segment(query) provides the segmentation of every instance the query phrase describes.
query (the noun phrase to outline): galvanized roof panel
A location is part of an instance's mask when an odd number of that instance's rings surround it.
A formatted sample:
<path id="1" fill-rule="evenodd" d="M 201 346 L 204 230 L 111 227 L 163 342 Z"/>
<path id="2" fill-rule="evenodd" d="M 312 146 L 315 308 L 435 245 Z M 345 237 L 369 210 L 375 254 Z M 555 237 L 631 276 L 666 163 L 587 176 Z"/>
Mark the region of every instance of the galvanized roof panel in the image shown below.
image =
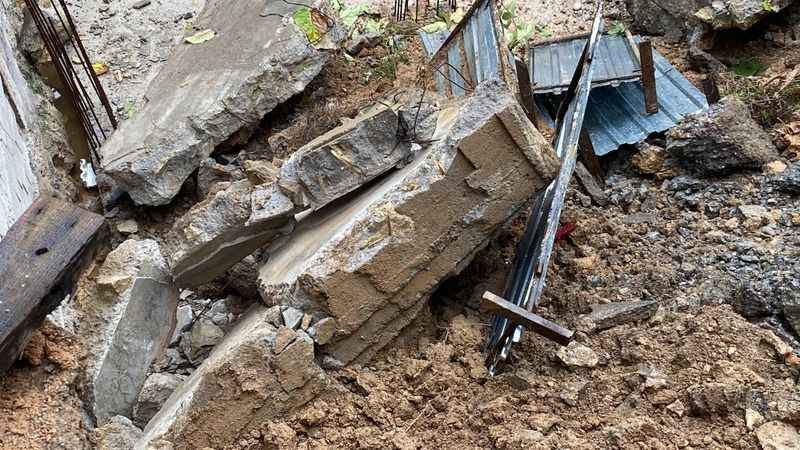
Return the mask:
<path id="1" fill-rule="evenodd" d="M 673 127 L 686 116 L 706 110 L 708 106 L 705 96 L 659 53 L 654 50 L 653 54 L 655 67 L 659 112 L 654 114 L 647 114 L 645 110 L 643 89 L 640 82 L 624 83 L 617 86 L 608 86 L 596 87 L 591 91 L 585 122 L 585 127 L 591 139 L 596 154 L 600 156 L 610 153 L 623 144 L 634 144 L 643 140 L 653 133 L 665 131 Z M 556 111 L 563 95 L 538 94 L 534 97 L 544 111 Z"/>
<path id="2" fill-rule="evenodd" d="M 420 35 L 426 52 L 430 55 L 436 81 L 436 90 L 446 96 L 463 96 L 479 83 L 492 78 L 500 78 L 506 81 L 515 92 L 517 90 L 516 72 L 512 53 L 504 43 L 494 0 L 483 0 L 475 3 L 467 14 L 452 32 L 445 31 L 429 34 L 421 30 Z"/>
<path id="3" fill-rule="evenodd" d="M 535 93 L 560 93 L 567 89 L 571 81 L 572 75 L 587 41 L 586 37 L 537 45 L 530 48 L 528 54 L 528 65 Z M 596 72 L 593 82 L 593 86 L 614 85 L 627 81 L 634 81 L 640 77 L 641 71 L 638 61 L 627 39 L 623 36 L 603 35 L 598 44 L 596 56 Z"/>

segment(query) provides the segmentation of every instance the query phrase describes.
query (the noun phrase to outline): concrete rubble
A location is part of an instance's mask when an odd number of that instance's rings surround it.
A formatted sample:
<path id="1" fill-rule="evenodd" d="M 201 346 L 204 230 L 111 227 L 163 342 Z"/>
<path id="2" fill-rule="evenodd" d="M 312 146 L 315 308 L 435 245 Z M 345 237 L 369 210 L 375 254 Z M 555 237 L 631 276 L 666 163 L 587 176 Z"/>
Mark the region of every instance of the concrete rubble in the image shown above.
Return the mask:
<path id="1" fill-rule="evenodd" d="M 279 173 L 267 162 L 245 161 L 244 168 L 247 178 L 239 181 L 217 183 L 215 191 L 193 207 L 175 224 L 168 238 L 170 262 L 178 286 L 190 287 L 209 282 L 255 251 L 294 229 L 295 223 L 294 215 L 306 209 L 319 209 L 390 170 L 410 157 L 411 143 L 400 136 L 400 120 L 396 112 L 389 107 L 381 105 L 312 141 L 296 152 L 284 163 Z"/>
<path id="2" fill-rule="evenodd" d="M 97 444 L 96 445 L 96 450 L 116 450 L 131 449 L 142 436 L 142 430 L 135 426 L 128 417 L 120 416 L 115 416 L 109 420 L 109 422 L 95 430 Z"/>
<path id="3" fill-rule="evenodd" d="M 216 146 L 241 129 L 255 125 L 271 110 L 305 88 L 327 62 L 330 50 L 342 37 L 338 27 L 330 29 L 319 44 L 310 45 L 306 36 L 289 18 L 297 6 L 281 2 L 269 2 L 275 13 L 266 17 L 261 15 L 265 5 L 257 2 L 228 2 L 221 0 L 209 0 L 194 24 L 196 30 L 211 29 L 216 33 L 214 39 L 195 45 L 184 43 L 178 46 L 147 90 L 148 103 L 110 137 L 102 149 L 102 167 L 105 173 L 113 178 L 115 184 L 139 205 L 165 205 L 176 195 L 185 181 L 213 151 Z"/>
<path id="4" fill-rule="evenodd" d="M 304 219 L 290 238 L 269 251 L 271 258 L 262 266 L 260 279 L 263 298 L 267 304 L 288 304 L 310 313 L 321 313 L 335 319 L 338 325 L 337 334 L 324 350 L 330 364 L 337 365 L 367 360 L 398 334 L 417 314 L 427 298 L 442 280 L 460 271 L 490 238 L 495 230 L 516 212 L 533 193 L 543 188 L 555 175 L 557 164 L 553 149 L 526 119 L 520 106 L 499 82 L 490 81 L 478 87 L 475 94 L 464 102 L 454 104 L 440 111 L 434 143 L 403 168 L 387 176 L 342 207 L 321 211 Z M 484 151 L 487 145 L 494 149 L 491 156 Z"/>
<path id="5" fill-rule="evenodd" d="M 134 423 L 140 428 L 145 426 L 149 421 L 158 411 L 162 405 L 183 380 L 182 376 L 166 373 L 154 373 L 147 377 L 139 395 L 138 400 L 134 408 L 133 415 Z"/>
<path id="6" fill-rule="evenodd" d="M 711 106 L 708 112 L 687 117 L 677 126 L 667 132 L 667 151 L 674 156 L 685 169 L 697 175 L 705 176 L 725 174 L 744 169 L 759 169 L 765 164 L 778 158 L 777 150 L 766 132 L 751 118 L 747 106 L 740 100 L 734 97 L 726 97 L 717 104 Z"/>
<path id="7" fill-rule="evenodd" d="M 280 312 L 279 307 L 268 308 L 256 306 L 235 327 L 191 376 L 179 386 L 145 428 L 143 438 L 136 444 L 135 449 L 164 448 L 181 449 L 211 447 L 220 448 L 232 443 L 248 426 L 282 415 L 307 402 L 327 389 L 329 382 L 324 372 L 318 367 L 314 358 L 314 344 L 304 332 L 296 332 L 292 341 L 278 354 L 273 350 L 278 330 L 271 322 Z M 224 420 L 224 426 L 219 427 L 220 420 Z"/>
<path id="8" fill-rule="evenodd" d="M 592 311 L 587 317 L 594 325 L 597 330 L 603 330 L 624 324 L 648 319 L 652 317 L 658 309 L 658 303 L 654 301 L 644 301 L 640 302 L 614 303 L 591 305 Z"/>
<path id="9" fill-rule="evenodd" d="M 92 413 L 101 425 L 116 415 L 132 417 L 134 406 L 147 377 L 149 366 L 158 358 L 170 339 L 175 322 L 178 293 L 171 281 L 171 275 L 157 243 L 151 240 L 129 240 L 124 242 L 108 255 L 98 274 L 97 283 L 99 298 L 95 313 L 99 324 L 97 331 L 91 335 L 92 357 L 88 363 L 89 396 Z"/>

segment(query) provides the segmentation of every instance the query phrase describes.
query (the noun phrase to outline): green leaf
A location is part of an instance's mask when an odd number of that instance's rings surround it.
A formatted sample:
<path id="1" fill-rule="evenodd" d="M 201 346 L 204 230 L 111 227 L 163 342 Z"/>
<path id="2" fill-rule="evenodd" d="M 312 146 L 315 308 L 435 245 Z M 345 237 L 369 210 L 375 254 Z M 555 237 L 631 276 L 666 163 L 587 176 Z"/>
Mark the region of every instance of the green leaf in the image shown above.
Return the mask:
<path id="1" fill-rule="evenodd" d="M 339 10 L 340 12 L 343 6 L 341 0 L 330 0 L 330 2 L 332 9 L 338 12 Z"/>
<path id="2" fill-rule="evenodd" d="M 306 36 L 310 43 L 316 43 L 320 41 L 322 37 L 322 33 L 317 28 L 312 19 L 312 13 L 310 8 L 302 8 L 294 12 L 293 19 L 296 26 L 305 33 Z"/>
<path id="3" fill-rule="evenodd" d="M 450 16 L 450 20 L 453 25 L 460 23 L 461 21 L 464 17 L 465 13 L 463 9 L 461 8 L 457 8 Z"/>
<path id="4" fill-rule="evenodd" d="M 615 36 L 620 36 L 624 35 L 626 30 L 625 25 L 620 22 L 615 22 L 609 29 L 609 34 Z"/>
<path id="5" fill-rule="evenodd" d="M 366 23 L 364 29 L 366 33 L 373 34 L 383 34 L 388 23 L 388 19 L 383 19 L 377 20 L 373 18 L 369 18 Z"/>
<path id="6" fill-rule="evenodd" d="M 185 38 L 185 41 L 191 44 L 200 44 L 211 40 L 215 38 L 216 32 L 210 29 L 205 29 L 207 30 L 200 31 L 191 36 Z"/>
<path id="7" fill-rule="evenodd" d="M 437 33 L 443 31 L 448 31 L 448 24 L 443 21 L 438 21 L 422 27 L 422 31 L 431 34 Z"/>
<path id="8" fill-rule="evenodd" d="M 761 62 L 754 58 L 747 58 L 747 59 L 738 60 L 737 64 L 732 67 L 733 72 L 737 75 L 747 77 L 756 75 L 764 69 L 765 67 Z"/>
<path id="9" fill-rule="evenodd" d="M 366 4 L 359 4 L 351 7 L 342 9 L 340 12 L 340 17 L 344 25 L 348 28 L 352 28 L 355 24 L 360 16 L 368 12 L 370 6 Z"/>

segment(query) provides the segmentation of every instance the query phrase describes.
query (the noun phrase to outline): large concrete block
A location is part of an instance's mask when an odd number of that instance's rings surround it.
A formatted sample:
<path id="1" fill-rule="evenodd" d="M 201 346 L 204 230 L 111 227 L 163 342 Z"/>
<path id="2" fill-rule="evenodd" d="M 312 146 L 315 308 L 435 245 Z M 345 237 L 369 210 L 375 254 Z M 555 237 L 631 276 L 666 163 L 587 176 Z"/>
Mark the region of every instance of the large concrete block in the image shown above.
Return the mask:
<path id="1" fill-rule="evenodd" d="M 146 379 L 150 365 L 161 353 L 166 346 L 173 330 L 178 297 L 178 291 L 171 282 L 169 270 L 156 242 L 149 240 L 140 241 L 128 240 L 111 252 L 101 268 L 97 279 L 99 299 L 93 311 L 97 319 L 97 330 L 89 336 L 91 355 L 87 365 L 89 385 L 88 393 L 91 410 L 100 425 L 117 415 L 131 417 L 140 391 Z"/>
<path id="2" fill-rule="evenodd" d="M 415 317 L 428 297 L 442 280 L 460 271 L 491 238 L 500 225 L 507 221 L 537 191 L 545 187 L 555 176 L 559 164 L 553 149 L 530 123 L 513 97 L 498 81 L 481 84 L 474 96 L 441 110 L 433 143 L 404 168 L 389 174 L 345 204 L 320 210 L 301 221 L 293 235 L 269 250 L 270 258 L 260 269 L 260 287 L 265 301 L 270 304 L 289 304 L 310 312 L 333 316 L 338 326 L 335 338 L 323 348 L 332 361 L 345 364 L 369 359 Z"/>
<path id="3" fill-rule="evenodd" d="M 278 188 L 276 182 L 254 186 L 247 180 L 230 183 L 227 188 L 210 195 L 207 199 L 193 207 L 177 221 L 167 238 L 168 256 L 176 282 L 179 286 L 190 287 L 209 282 L 255 251 L 279 236 L 291 232 L 294 226 L 295 205 Z"/>
<path id="4" fill-rule="evenodd" d="M 256 426 L 264 421 L 287 414 L 325 391 L 330 385 L 324 373 L 315 363 L 313 341 L 301 331 L 290 331 L 293 335 L 289 344 L 278 353 L 274 347 L 277 330 L 269 321 L 281 312 L 258 305 L 233 329 L 194 373 L 180 385 L 144 430 L 144 438 L 134 447 L 139 450 L 162 448 L 180 449 L 213 448 L 226 448 L 251 426 Z"/>
<path id="5" fill-rule="evenodd" d="M 101 150 L 103 170 L 138 204 L 161 205 L 169 203 L 186 179 L 217 146 L 243 127 L 255 125 L 273 108 L 303 90 L 320 71 L 328 59 L 329 53 L 321 48 L 334 48 L 332 40 L 338 40 L 339 27 L 332 27 L 318 44 L 310 45 L 306 35 L 290 20 L 298 4 L 274 0 L 264 2 L 246 1 L 209 0 L 194 24 L 196 29 L 213 29 L 217 34 L 212 40 L 194 45 L 185 42 L 179 45 L 147 90 L 148 103 L 112 135 Z M 270 15 L 261 16 L 266 7 Z"/>
<path id="6" fill-rule="evenodd" d="M 279 184 L 294 200 L 297 204 L 305 208 L 318 209 L 336 199 L 356 189 L 408 159 L 411 155 L 411 142 L 401 134 L 400 118 L 397 113 L 387 106 L 380 105 L 341 126 L 336 128 L 305 145 L 291 156 L 281 168 Z"/>

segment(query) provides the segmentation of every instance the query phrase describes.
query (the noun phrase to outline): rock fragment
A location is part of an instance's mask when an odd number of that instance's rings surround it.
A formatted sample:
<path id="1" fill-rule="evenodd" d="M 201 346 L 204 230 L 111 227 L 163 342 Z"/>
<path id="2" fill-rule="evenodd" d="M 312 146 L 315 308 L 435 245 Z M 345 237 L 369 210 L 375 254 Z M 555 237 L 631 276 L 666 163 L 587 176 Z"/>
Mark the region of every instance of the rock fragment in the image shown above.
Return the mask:
<path id="1" fill-rule="evenodd" d="M 168 343 L 173 332 L 178 295 L 177 289 L 172 285 L 168 268 L 157 243 L 151 240 L 129 240 L 124 242 L 107 256 L 97 278 L 99 301 L 97 308 L 98 331 L 92 334 L 91 353 L 92 357 L 88 364 L 89 394 L 92 413 L 101 425 L 116 415 L 132 416 L 133 408 L 146 378 L 149 367 L 160 355 Z"/>
<path id="2" fill-rule="evenodd" d="M 638 302 L 613 303 L 603 304 L 596 304 L 591 306 L 592 312 L 588 315 L 588 319 L 594 323 L 597 330 L 602 330 L 628 323 L 641 321 L 650 319 L 655 314 L 658 309 L 658 302 L 654 301 L 642 301 Z"/>
<path id="3" fill-rule="evenodd" d="M 304 315 L 303 311 L 293 307 L 285 307 L 282 312 L 283 321 L 286 326 L 291 329 L 295 329 L 299 327 Z"/>
<path id="4" fill-rule="evenodd" d="M 291 156 L 282 166 L 280 171 L 279 184 L 295 203 L 305 208 L 318 209 L 354 190 L 408 159 L 411 154 L 411 142 L 401 136 L 400 117 L 391 107 L 379 105 L 372 109 L 306 144 Z"/>
<path id="5" fill-rule="evenodd" d="M 146 96 L 149 100 L 145 107 L 112 134 L 101 150 L 102 167 L 122 191 L 126 191 L 137 204 L 162 205 L 169 203 L 179 191 L 184 182 L 213 151 L 215 147 L 241 129 L 255 125 L 271 110 L 305 88 L 319 73 L 329 58 L 328 49 L 335 48 L 342 37 L 341 28 L 335 25 L 326 32 L 321 42 L 311 45 L 304 32 L 291 21 L 282 19 L 292 15 L 299 6 L 281 2 L 270 2 L 271 15 L 261 16 L 263 2 L 208 1 L 194 24 L 199 29 L 214 29 L 217 37 L 200 45 L 180 44 L 148 88 Z"/>
<path id="6" fill-rule="evenodd" d="M 318 345 L 324 345 L 331 341 L 335 334 L 337 326 L 335 319 L 328 317 L 322 319 L 316 323 L 309 329 L 308 333 Z"/>
<path id="7" fill-rule="evenodd" d="M 688 116 L 675 127 L 667 132 L 667 149 L 685 169 L 699 176 L 721 175 L 745 169 L 758 169 L 763 165 L 778 158 L 777 150 L 768 135 L 752 118 L 746 105 L 739 99 L 729 96 L 714 105 L 705 113 Z"/>
<path id="8" fill-rule="evenodd" d="M 593 350 L 583 345 L 573 341 L 567 346 L 560 347 L 556 353 L 556 356 L 560 362 L 567 366 L 574 367 L 582 367 L 591 368 L 596 366 L 599 362 L 599 357 Z"/>
<path id="9" fill-rule="evenodd" d="M 123 416 L 114 416 L 109 422 L 95 430 L 97 450 L 131 450 L 142 435 L 142 431 L 131 422 L 131 420 Z"/>
<path id="10" fill-rule="evenodd" d="M 310 339 L 297 332 L 298 338 L 277 356 L 273 349 L 277 330 L 269 321 L 275 310 L 256 305 L 213 350 L 209 357 L 180 385 L 144 430 L 144 436 L 136 446 L 137 450 L 163 446 L 167 448 L 182 449 L 212 447 L 221 449 L 234 444 L 248 425 L 281 417 L 328 389 L 329 383 L 324 373 L 316 364 Z"/>
<path id="11" fill-rule="evenodd" d="M 291 200 L 282 193 L 275 183 L 253 186 L 247 179 L 230 184 L 194 206 L 176 222 L 168 236 L 170 264 L 177 284 L 183 287 L 191 287 L 206 283 L 223 274 L 246 256 L 280 236 L 287 234 L 293 230 L 295 207 Z"/>
<path id="12" fill-rule="evenodd" d="M 795 196 L 800 195 L 800 162 L 796 162 L 792 164 L 785 170 L 779 173 L 773 175 L 770 184 L 777 190 L 784 193 Z"/>
<path id="13" fill-rule="evenodd" d="M 768 422 L 761 426 L 756 431 L 756 436 L 760 445 L 763 450 L 795 450 L 800 449 L 800 433 L 797 428 L 787 423 L 776 421 Z"/>
<path id="14" fill-rule="evenodd" d="M 418 313 L 427 297 L 442 280 L 460 271 L 490 238 L 495 230 L 518 210 L 534 192 L 544 187 L 554 177 L 557 164 L 552 148 L 529 122 L 518 104 L 500 82 L 483 83 L 472 97 L 453 104 L 439 115 L 439 126 L 433 143 L 406 166 L 390 174 L 338 207 L 320 210 L 304 219 L 295 233 L 279 247 L 271 250 L 269 260 L 262 266 L 260 279 L 262 296 L 267 304 L 287 304 L 336 319 L 339 331 L 334 341 L 327 344 L 328 362 L 335 365 L 367 360 L 398 334 Z"/>
<path id="15" fill-rule="evenodd" d="M 134 423 L 139 427 L 144 427 L 151 418 L 157 413 L 161 406 L 178 386 L 183 378 L 177 375 L 165 373 L 155 373 L 148 376 L 139 395 L 137 403 L 134 409 Z"/>

